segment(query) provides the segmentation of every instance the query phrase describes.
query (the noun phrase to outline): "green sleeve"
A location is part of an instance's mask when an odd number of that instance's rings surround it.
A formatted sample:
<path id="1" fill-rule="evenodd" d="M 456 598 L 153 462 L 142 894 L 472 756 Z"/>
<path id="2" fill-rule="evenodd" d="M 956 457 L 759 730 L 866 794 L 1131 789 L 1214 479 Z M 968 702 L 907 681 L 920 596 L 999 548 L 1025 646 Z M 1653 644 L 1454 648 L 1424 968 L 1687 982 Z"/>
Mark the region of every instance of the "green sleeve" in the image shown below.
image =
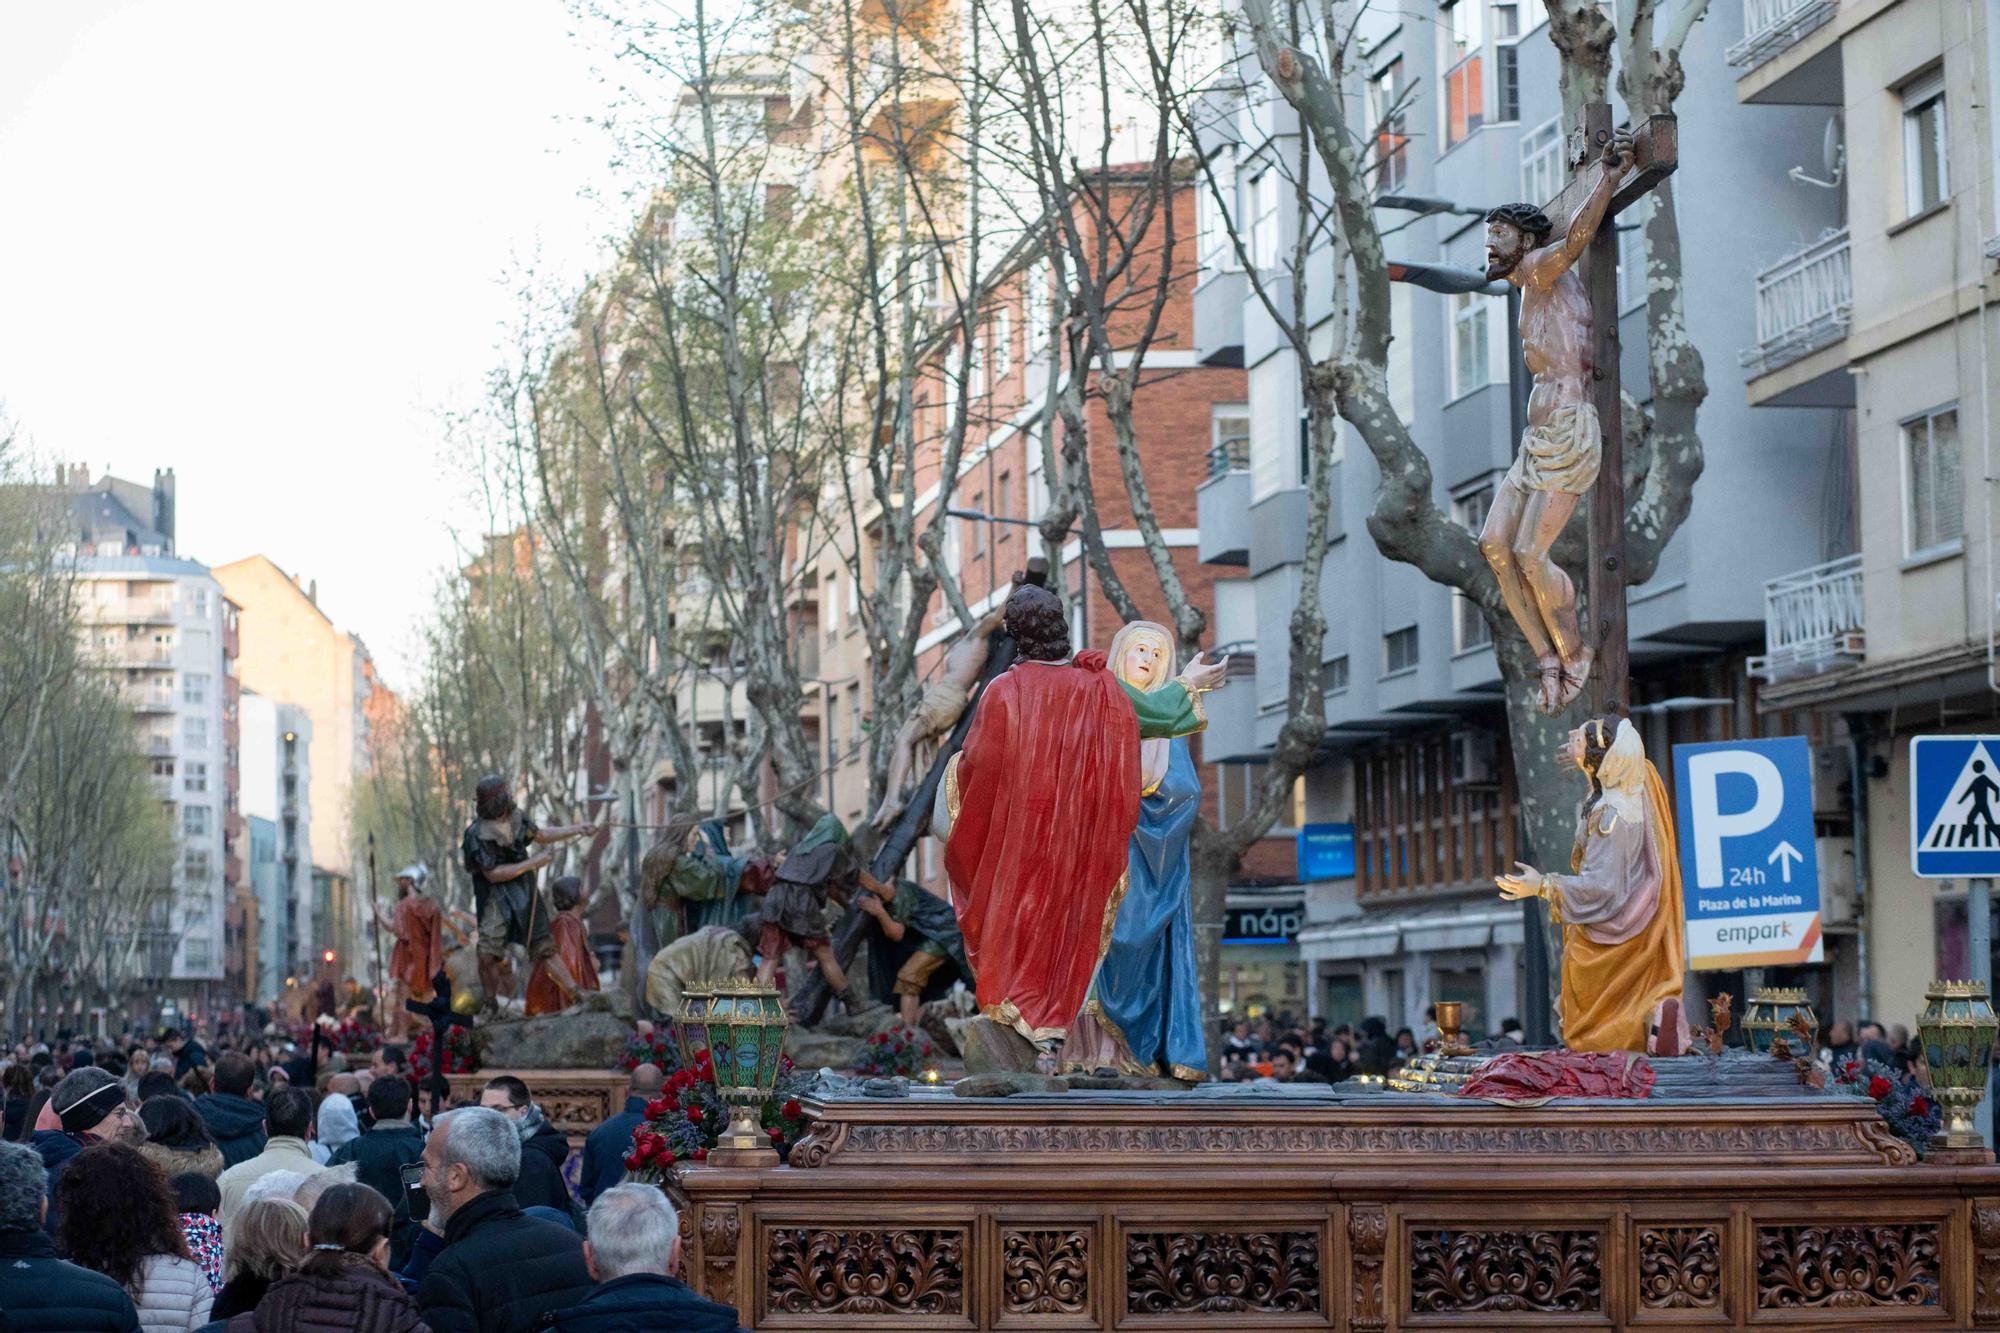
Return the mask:
<path id="1" fill-rule="evenodd" d="M 1202 731 L 1206 725 L 1206 716 L 1198 697 L 1176 679 L 1151 692 L 1142 692 L 1121 679 L 1120 684 L 1132 702 L 1139 721 L 1141 737 L 1146 739 L 1184 736 Z"/>

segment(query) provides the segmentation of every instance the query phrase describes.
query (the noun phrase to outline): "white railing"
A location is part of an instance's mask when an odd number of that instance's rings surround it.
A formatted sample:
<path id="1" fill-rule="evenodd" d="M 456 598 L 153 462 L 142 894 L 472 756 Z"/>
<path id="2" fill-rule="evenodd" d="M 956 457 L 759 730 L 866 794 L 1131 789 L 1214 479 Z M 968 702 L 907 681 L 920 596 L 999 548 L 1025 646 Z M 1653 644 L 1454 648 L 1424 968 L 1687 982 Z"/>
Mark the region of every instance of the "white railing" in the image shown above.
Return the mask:
<path id="1" fill-rule="evenodd" d="M 1727 50 L 1725 59 L 1730 66 L 1744 69 L 1745 73 L 1771 59 L 1831 19 L 1838 8 L 1838 0 L 1743 0 L 1744 37 Z"/>
<path id="2" fill-rule="evenodd" d="M 1847 228 L 1829 230 L 1820 239 L 1761 273 L 1756 281 L 1757 344 L 1739 354 L 1741 365 L 1755 375 L 1767 374 L 1846 337 L 1852 310 L 1851 244 Z"/>
<path id="3" fill-rule="evenodd" d="M 1857 553 L 1768 581 L 1766 585 L 1766 654 L 1750 658 L 1750 671 L 1766 682 L 1819 673 L 1833 666 L 1860 660 L 1865 655 L 1865 616 L 1861 555 Z"/>

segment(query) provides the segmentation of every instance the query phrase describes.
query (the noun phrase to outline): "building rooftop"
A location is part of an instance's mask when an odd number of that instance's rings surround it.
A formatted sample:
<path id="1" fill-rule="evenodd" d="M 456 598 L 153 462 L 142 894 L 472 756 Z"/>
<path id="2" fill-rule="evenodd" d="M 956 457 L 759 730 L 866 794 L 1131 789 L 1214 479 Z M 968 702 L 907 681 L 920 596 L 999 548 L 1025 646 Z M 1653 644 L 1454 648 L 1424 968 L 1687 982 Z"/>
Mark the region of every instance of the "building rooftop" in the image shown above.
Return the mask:
<path id="1" fill-rule="evenodd" d="M 198 561 L 179 557 L 142 555 L 96 556 L 76 556 L 77 571 L 85 576 L 100 575 L 182 576 L 211 574 L 209 567 Z"/>

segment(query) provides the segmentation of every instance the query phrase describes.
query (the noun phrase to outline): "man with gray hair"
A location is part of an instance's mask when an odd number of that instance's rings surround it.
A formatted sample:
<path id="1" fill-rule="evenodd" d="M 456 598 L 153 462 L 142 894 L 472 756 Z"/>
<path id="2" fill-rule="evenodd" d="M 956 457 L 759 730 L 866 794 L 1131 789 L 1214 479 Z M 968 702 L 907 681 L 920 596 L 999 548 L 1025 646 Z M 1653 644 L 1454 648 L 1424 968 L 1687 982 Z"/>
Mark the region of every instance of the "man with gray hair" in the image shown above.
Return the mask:
<path id="1" fill-rule="evenodd" d="M 130 1297 L 114 1279 L 57 1258 L 43 1226 L 46 1211 L 45 1172 L 40 1155 L 25 1145 L 0 1142 L 0 1325 L 8 1329 L 63 1330 L 78 1333 L 139 1333 L 138 1317 Z"/>
<path id="2" fill-rule="evenodd" d="M 554 1316 L 548 1327 L 559 1333 L 614 1333 L 637 1329 L 670 1329 L 678 1333 L 739 1333 L 735 1309 L 703 1299 L 672 1274 L 678 1266 L 681 1247 L 678 1215 L 662 1191 L 654 1185 L 632 1183 L 615 1186 L 599 1195 L 588 1213 L 589 1239 L 583 1248 L 591 1276 L 600 1283 L 587 1300 Z"/>
<path id="3" fill-rule="evenodd" d="M 441 1230 L 443 1247 L 418 1283 L 415 1300 L 433 1333 L 532 1333 L 549 1313 L 571 1306 L 589 1294 L 592 1281 L 579 1237 L 568 1227 L 524 1215 L 514 1194 L 522 1148 L 514 1123 L 497 1110 L 470 1106 L 440 1115 L 424 1144 L 421 1186 L 429 1201 L 430 1225 Z"/>

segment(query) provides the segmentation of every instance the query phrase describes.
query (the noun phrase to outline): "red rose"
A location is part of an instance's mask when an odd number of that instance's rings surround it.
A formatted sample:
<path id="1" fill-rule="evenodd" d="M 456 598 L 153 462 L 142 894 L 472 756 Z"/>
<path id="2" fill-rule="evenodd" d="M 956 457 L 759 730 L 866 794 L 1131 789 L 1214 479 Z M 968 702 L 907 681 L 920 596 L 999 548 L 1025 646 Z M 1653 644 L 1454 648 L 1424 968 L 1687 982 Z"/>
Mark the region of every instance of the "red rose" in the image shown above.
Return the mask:
<path id="1" fill-rule="evenodd" d="M 782 1129 L 778 1127 L 772 1127 L 767 1132 L 770 1138 L 775 1142 L 782 1141 L 783 1135 Z"/>
<path id="2" fill-rule="evenodd" d="M 693 1150 L 692 1157 L 697 1161 L 704 1161 L 708 1155 L 708 1149 L 705 1147 L 698 1147 Z"/>
<path id="3" fill-rule="evenodd" d="M 659 1155 L 659 1164 L 663 1166 L 670 1166 L 675 1162 L 676 1158 L 675 1153 L 669 1148 L 664 1148 Z"/>
<path id="4" fill-rule="evenodd" d="M 1930 1102 L 1922 1096 L 1917 1096 L 1911 1103 L 1910 1109 L 1913 1114 L 1919 1117 L 1924 1117 L 1928 1115 L 1930 1110 Z"/>
<path id="5" fill-rule="evenodd" d="M 795 1120 L 802 1117 L 802 1108 L 797 1100 L 793 1099 L 786 1101 L 781 1108 L 781 1114 L 784 1118 Z"/>
<path id="6" fill-rule="evenodd" d="M 1879 1100 L 1887 1096 L 1892 1087 L 1890 1081 L 1885 1077 L 1877 1075 L 1871 1078 L 1867 1086 L 1867 1093 L 1871 1098 Z"/>
<path id="7" fill-rule="evenodd" d="M 641 1157 L 636 1153 L 626 1155 L 623 1160 L 625 1168 L 629 1171 L 640 1169 L 643 1164 Z"/>
<path id="8" fill-rule="evenodd" d="M 688 1107 L 686 1114 L 688 1121 L 692 1124 L 700 1124 L 703 1118 L 702 1111 L 696 1107 Z"/>

